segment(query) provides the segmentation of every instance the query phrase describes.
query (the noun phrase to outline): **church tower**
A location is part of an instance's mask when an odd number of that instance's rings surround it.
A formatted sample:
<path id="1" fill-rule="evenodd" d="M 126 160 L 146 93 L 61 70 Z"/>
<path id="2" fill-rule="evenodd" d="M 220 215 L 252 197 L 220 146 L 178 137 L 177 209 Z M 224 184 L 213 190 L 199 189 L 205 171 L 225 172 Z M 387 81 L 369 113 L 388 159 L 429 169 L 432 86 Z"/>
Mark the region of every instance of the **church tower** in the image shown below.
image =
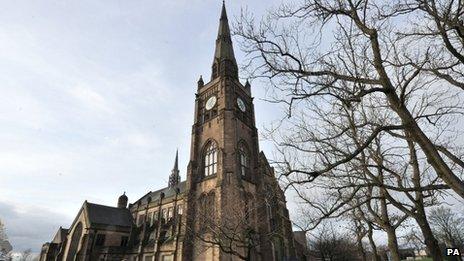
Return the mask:
<path id="1" fill-rule="evenodd" d="M 194 122 L 192 130 L 190 160 L 187 171 L 187 197 L 186 238 L 184 242 L 183 257 L 188 258 L 194 256 L 196 260 L 235 260 L 234 256 L 220 251 L 218 246 L 206 243 L 225 235 L 218 235 L 215 231 L 211 231 L 213 226 L 217 226 L 224 230 L 225 226 L 240 227 L 247 229 L 259 230 L 256 219 L 256 196 L 260 182 L 260 176 L 258 172 L 258 162 L 259 154 L 257 130 L 255 126 L 254 106 L 249 83 L 243 84 L 239 81 L 237 63 L 235 58 L 225 5 L 223 4 L 219 22 L 219 26 L 212 66 L 211 80 L 205 84 L 201 76 L 198 82 L 195 104 Z M 237 248 L 233 250 L 246 255 L 253 255 L 253 253 L 241 253 L 249 250 Z M 235 242 L 234 244 L 245 244 L 245 242 Z M 235 231 L 242 235 L 242 231 Z"/>
<path id="2" fill-rule="evenodd" d="M 85 201 L 70 227 L 64 231 L 60 227 L 58 239 L 43 245 L 41 256 L 48 260 L 103 260 L 204 261 L 236 261 L 240 260 L 263 261 L 306 260 L 305 253 L 304 233 L 299 236 L 301 243 L 295 240 L 284 193 L 279 185 L 274 172 L 263 152 L 259 151 L 253 99 L 249 82 L 240 83 L 226 9 L 223 2 L 210 75 L 205 81 L 200 75 L 195 91 L 195 107 L 191 135 L 190 158 L 187 168 L 187 180 L 181 181 L 177 151 L 167 187 L 151 191 L 128 205 L 128 197 L 124 194 L 119 197 L 117 207 L 95 204 Z"/>

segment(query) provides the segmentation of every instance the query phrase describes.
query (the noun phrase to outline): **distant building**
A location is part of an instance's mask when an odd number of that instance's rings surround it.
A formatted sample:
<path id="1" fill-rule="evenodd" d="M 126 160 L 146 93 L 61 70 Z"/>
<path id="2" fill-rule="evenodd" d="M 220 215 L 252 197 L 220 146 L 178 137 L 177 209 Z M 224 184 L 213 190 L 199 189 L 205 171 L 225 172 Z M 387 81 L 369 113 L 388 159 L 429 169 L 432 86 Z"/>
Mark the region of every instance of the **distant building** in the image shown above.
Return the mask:
<path id="1" fill-rule="evenodd" d="M 190 161 L 187 167 L 187 180 L 181 182 L 177 153 L 167 187 L 147 194 L 128 206 L 128 197 L 124 194 L 118 198 L 117 207 L 105 206 L 85 201 L 68 230 L 60 228 L 52 241 L 43 245 L 40 260 L 70 261 L 75 260 L 164 260 L 239 260 L 239 256 L 246 257 L 250 260 L 277 261 L 306 259 L 305 254 L 296 252 L 306 248 L 305 234 L 298 234 L 295 241 L 283 191 L 279 188 L 273 169 L 259 148 L 251 86 L 248 82 L 240 84 L 225 6 L 222 7 L 210 82 L 205 84 L 201 76 L 198 82 L 195 103 L 194 123 L 192 129 Z"/>

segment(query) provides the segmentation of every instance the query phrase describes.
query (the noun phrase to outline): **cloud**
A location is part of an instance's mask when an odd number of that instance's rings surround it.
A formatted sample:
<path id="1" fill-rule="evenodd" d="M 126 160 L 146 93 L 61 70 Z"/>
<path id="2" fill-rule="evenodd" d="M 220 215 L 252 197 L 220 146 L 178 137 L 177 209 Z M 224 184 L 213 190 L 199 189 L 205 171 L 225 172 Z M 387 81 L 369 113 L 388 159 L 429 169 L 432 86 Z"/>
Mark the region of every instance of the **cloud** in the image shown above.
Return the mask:
<path id="1" fill-rule="evenodd" d="M 82 86 L 78 86 L 70 90 L 70 94 L 76 98 L 79 101 L 86 107 L 94 112 L 102 111 L 108 113 L 112 113 L 112 111 L 110 107 L 107 103 L 103 96 L 98 93 L 90 88 Z"/>
<path id="2" fill-rule="evenodd" d="M 5 225 L 7 235 L 13 247 L 15 252 L 20 252 L 25 250 L 31 248 L 33 252 L 39 252 L 42 244 L 51 240 L 54 234 L 61 224 L 70 224 L 71 218 L 44 208 L 33 206 L 18 206 L 5 202 L 0 201 L 0 217 Z"/>
<path id="3" fill-rule="evenodd" d="M 0 218 L 5 221 L 10 240 L 18 252 L 31 247 L 36 252 L 44 242 L 49 241 L 60 225 L 67 226 L 85 199 L 98 203 L 113 205 L 122 191 L 127 191 L 132 202 L 150 190 L 155 190 L 165 186 L 173 163 L 176 148 L 179 148 L 181 175 L 185 178 L 189 154 L 191 129 L 197 80 L 200 74 L 209 75 L 221 3 L 196 0 L 194 5 L 189 1 L 98 2 L 85 0 L 66 4 L 53 1 L 45 1 L 35 4 L 18 1 L 6 3 L 0 16 L 0 90 Z M 235 12 L 230 5 L 230 14 L 239 14 L 240 1 L 234 2 Z M 264 118 L 263 110 L 258 113 L 259 103 L 256 108 L 259 120 Z"/>

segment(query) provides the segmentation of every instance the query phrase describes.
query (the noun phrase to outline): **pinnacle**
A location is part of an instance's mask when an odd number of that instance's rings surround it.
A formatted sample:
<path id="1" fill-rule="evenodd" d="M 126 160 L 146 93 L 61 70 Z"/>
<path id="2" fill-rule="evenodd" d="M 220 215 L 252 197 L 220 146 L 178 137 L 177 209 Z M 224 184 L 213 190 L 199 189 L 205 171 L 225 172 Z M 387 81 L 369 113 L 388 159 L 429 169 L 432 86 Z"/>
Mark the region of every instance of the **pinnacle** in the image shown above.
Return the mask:
<path id="1" fill-rule="evenodd" d="M 173 170 L 178 170 L 178 148 L 176 151 L 175 161 Z"/>
<path id="2" fill-rule="evenodd" d="M 225 1 L 223 1 L 222 9 L 221 14 L 220 20 L 227 20 L 227 14 L 225 5 Z"/>

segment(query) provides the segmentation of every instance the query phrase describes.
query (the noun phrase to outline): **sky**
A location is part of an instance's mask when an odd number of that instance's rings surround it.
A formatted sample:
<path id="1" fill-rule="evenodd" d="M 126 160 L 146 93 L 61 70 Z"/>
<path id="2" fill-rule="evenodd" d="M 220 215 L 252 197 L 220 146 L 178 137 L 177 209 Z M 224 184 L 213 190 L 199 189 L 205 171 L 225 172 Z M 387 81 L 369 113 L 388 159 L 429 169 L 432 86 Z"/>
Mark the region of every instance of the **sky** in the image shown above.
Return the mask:
<path id="1" fill-rule="evenodd" d="M 115 206 L 119 196 L 125 191 L 131 203 L 151 191 L 166 187 L 177 147 L 179 150 L 179 163 L 182 180 L 186 179 L 186 167 L 189 159 L 190 139 L 197 79 L 202 75 L 206 82 L 209 78 L 222 1 L 218 0 L 99 0 L 60 1 L 56 0 L 17 1 L 1 1 L 0 16 L 0 219 L 4 222 L 10 242 L 18 252 L 29 248 L 38 253 L 43 243 L 51 240 L 59 226 L 68 227 L 85 200 L 96 203 Z M 282 109 L 265 101 L 264 83 L 251 81 L 258 131 L 282 116 Z M 243 8 L 253 13 L 258 18 L 267 10 L 279 4 L 281 0 L 226 0 L 229 19 L 233 22 Z M 260 148 L 272 159 L 273 146 L 270 142 L 261 139 Z M 245 60 L 235 37 L 235 55 L 239 64 Z M 287 195 L 291 217 L 296 215 L 291 195 Z"/>
<path id="2" fill-rule="evenodd" d="M 178 147 L 181 173 L 184 180 L 189 155 L 191 126 L 193 122 L 194 94 L 199 76 L 209 79 L 221 5 L 220 0 L 165 0 L 153 1 L 135 0 L 27 1 L 2 1 L 0 13 L 0 218 L 5 224 L 10 241 L 18 252 L 30 248 L 37 252 L 43 243 L 51 240 L 59 226 L 68 227 L 85 200 L 101 204 L 115 205 L 119 195 L 126 191 L 131 203 L 148 192 L 166 186 Z M 265 94 L 260 82 L 252 83 L 258 129 L 275 120 L 280 110 L 262 100 Z M 252 1 L 235 1 L 226 2 L 230 21 L 240 15 L 241 8 L 246 8 L 258 16 L 279 2 L 266 0 Z M 272 144 L 263 141 L 260 146 L 268 155 L 272 154 Z M 235 42 L 236 57 L 239 63 L 245 59 Z"/>

